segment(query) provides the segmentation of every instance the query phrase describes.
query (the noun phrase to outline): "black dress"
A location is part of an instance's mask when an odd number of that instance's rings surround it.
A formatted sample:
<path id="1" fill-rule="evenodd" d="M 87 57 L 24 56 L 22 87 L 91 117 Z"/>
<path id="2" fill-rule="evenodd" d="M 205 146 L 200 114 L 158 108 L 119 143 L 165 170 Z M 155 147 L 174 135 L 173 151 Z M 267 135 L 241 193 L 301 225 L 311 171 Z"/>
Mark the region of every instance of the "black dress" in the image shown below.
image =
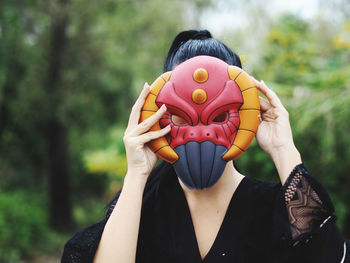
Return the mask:
<path id="1" fill-rule="evenodd" d="M 199 251 L 188 205 L 176 175 L 171 165 L 162 162 L 151 174 L 146 185 L 143 200 L 136 258 L 136 262 L 178 262 L 185 263 L 214 262 L 253 263 L 257 262 L 270 263 L 288 263 L 293 262 L 304 263 L 350 263 L 350 244 L 342 238 L 335 224 L 336 218 L 333 214 L 334 208 L 326 191 L 309 173 L 303 165 L 297 165 L 284 185 L 258 181 L 254 179 L 246 177 L 241 181 L 232 198 L 220 229 L 214 242 L 206 257 L 202 260 Z M 78 232 L 65 245 L 62 261 L 71 263 L 92 262 L 100 240 L 105 224 L 119 197 L 119 192 L 109 207 L 106 218 L 102 221 Z"/>

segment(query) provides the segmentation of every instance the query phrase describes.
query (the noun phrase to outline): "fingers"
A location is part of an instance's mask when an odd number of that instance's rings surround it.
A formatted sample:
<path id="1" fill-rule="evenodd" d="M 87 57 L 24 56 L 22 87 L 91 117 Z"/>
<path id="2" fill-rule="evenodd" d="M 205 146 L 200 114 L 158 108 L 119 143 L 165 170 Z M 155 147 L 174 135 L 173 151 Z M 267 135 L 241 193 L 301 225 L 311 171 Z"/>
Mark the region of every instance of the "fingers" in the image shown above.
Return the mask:
<path id="1" fill-rule="evenodd" d="M 148 142 L 152 140 L 156 139 L 165 135 L 172 129 L 168 126 L 160 130 L 147 132 L 153 125 L 159 121 L 159 120 L 167 110 L 166 106 L 164 105 L 154 114 L 139 124 L 139 120 L 141 112 L 141 110 L 150 91 L 149 84 L 145 83 L 144 87 L 134 105 L 130 114 L 128 125 L 123 138 L 124 142 L 126 146 L 139 145 L 143 145 Z"/>
<path id="2" fill-rule="evenodd" d="M 253 77 L 251 78 L 254 80 L 255 84 L 258 89 L 268 100 L 270 104 L 274 107 L 283 107 L 283 105 L 278 97 L 275 92 L 268 88 L 264 81 L 258 81 Z"/>
<path id="3" fill-rule="evenodd" d="M 130 115 L 127 129 L 129 129 L 138 125 L 138 123 L 140 116 L 140 112 L 147 96 L 149 94 L 150 88 L 147 82 L 144 85 L 144 87 L 141 92 L 138 98 L 132 108 Z"/>
<path id="4" fill-rule="evenodd" d="M 165 105 L 162 105 L 160 109 L 154 114 L 139 124 L 132 130 L 130 135 L 133 136 L 137 136 L 142 134 L 148 131 L 163 115 L 166 111 L 167 109 Z"/>
<path id="5" fill-rule="evenodd" d="M 279 116 L 275 114 L 272 112 L 268 111 L 261 114 L 262 121 L 263 120 L 264 121 L 272 121 L 277 119 L 278 117 Z"/>
<path id="6" fill-rule="evenodd" d="M 264 98 L 259 96 L 260 106 L 261 112 L 261 116 L 262 120 L 275 120 L 279 116 L 282 114 L 284 114 L 288 112 L 284 109 L 286 108 L 280 108 L 272 107 L 272 105 Z"/>
<path id="7" fill-rule="evenodd" d="M 150 141 L 161 137 L 166 135 L 166 134 L 170 132 L 171 128 L 169 125 L 164 128 L 160 130 L 148 132 L 141 135 L 137 137 L 137 139 L 140 144 L 144 144 Z"/>
<path id="8" fill-rule="evenodd" d="M 260 96 L 259 97 L 260 107 L 262 112 L 265 112 L 271 108 L 271 106 L 269 102 L 264 98 Z"/>

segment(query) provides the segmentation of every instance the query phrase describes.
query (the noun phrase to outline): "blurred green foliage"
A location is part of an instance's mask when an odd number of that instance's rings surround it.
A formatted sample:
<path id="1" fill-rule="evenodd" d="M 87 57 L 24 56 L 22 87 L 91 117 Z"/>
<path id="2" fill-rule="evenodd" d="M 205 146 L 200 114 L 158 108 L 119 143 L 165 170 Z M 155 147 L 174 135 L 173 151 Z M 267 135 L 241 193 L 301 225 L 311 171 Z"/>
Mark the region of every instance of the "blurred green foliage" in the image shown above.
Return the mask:
<path id="1" fill-rule="evenodd" d="M 44 131 L 52 104 L 58 104 L 54 116 L 68 128 L 70 175 L 75 230 L 100 220 L 105 213 L 104 206 L 120 187 L 126 170 L 126 160 L 122 139 L 131 106 L 145 81 L 152 82 L 162 71 L 163 62 L 173 37 L 186 26 L 199 27 L 199 13 L 213 3 L 209 0 L 185 1 L 139 0 L 131 1 L 95 0 L 87 2 L 82 0 L 69 0 L 65 8 L 60 9 L 59 0 L 12 1 L 4 0 L 0 2 L 0 245 L 0 262 L 17 262 L 24 258 L 31 258 L 41 253 L 60 253 L 64 242 L 73 233 L 63 234 L 57 233 L 48 226 L 48 168 L 46 135 Z M 349 171 L 350 143 L 350 35 L 350 21 L 343 20 L 342 27 L 335 27 L 322 19 L 307 21 L 293 15 L 286 14 L 271 23 L 265 38 L 261 40 L 260 63 L 251 67 L 251 73 L 258 78 L 264 79 L 278 94 L 289 111 L 294 132 L 295 142 L 307 167 L 327 187 L 335 204 L 340 225 L 350 237 L 349 193 L 350 183 Z M 51 29 L 50 25 L 58 12 L 64 12 L 68 18 L 66 34 L 67 40 L 59 89 L 53 96 L 44 88 L 49 58 L 55 54 L 49 54 Z M 278 181 L 275 168 L 268 156 L 254 142 L 245 154 L 236 161 L 243 173 L 260 179 Z M 249 61 L 251 55 L 245 55 L 244 61 Z M 233 48 L 238 51 L 243 47 L 237 46 Z"/>
<path id="2" fill-rule="evenodd" d="M 24 255 L 32 255 L 32 251 L 39 248 L 45 234 L 48 231 L 46 223 L 47 219 L 45 199 L 44 195 L 37 195 L 30 192 L 21 191 L 23 192 L 15 191 L 17 192 L 5 192 L 0 194 L 0 262 L 13 261 L 20 259 Z M 9 227 L 11 223 L 16 227 Z"/>

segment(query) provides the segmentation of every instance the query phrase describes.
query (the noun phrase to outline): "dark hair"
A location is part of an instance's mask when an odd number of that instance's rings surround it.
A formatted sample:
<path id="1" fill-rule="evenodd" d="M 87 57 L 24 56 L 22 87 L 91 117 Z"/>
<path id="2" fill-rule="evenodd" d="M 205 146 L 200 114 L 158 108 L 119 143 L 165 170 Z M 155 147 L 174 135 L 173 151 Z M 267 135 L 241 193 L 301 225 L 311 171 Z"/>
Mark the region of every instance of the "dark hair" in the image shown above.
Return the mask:
<path id="1" fill-rule="evenodd" d="M 164 72 L 172 70 L 174 66 L 179 64 L 185 61 L 190 58 L 201 55 L 206 55 L 216 57 L 224 61 L 230 65 L 234 65 L 241 68 L 241 62 L 239 56 L 233 52 L 233 51 L 220 41 L 213 38 L 211 34 L 208 30 L 188 30 L 179 33 L 173 41 L 167 56 L 164 66 Z"/>

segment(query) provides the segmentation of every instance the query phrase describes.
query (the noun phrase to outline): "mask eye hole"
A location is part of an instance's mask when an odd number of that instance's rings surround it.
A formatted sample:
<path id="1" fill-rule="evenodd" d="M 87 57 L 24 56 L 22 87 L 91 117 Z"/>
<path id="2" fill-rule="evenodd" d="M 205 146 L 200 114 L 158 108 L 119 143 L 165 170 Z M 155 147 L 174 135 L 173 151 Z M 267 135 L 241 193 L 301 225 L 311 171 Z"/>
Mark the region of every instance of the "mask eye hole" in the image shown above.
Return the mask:
<path id="1" fill-rule="evenodd" d="M 186 120 L 185 120 L 182 118 L 176 115 L 172 115 L 171 118 L 172 121 L 175 125 L 182 126 L 187 124 Z"/>
<path id="2" fill-rule="evenodd" d="M 228 116 L 228 113 L 226 112 L 224 112 L 220 114 L 213 119 L 213 122 L 216 123 L 222 123 L 226 121 Z"/>

